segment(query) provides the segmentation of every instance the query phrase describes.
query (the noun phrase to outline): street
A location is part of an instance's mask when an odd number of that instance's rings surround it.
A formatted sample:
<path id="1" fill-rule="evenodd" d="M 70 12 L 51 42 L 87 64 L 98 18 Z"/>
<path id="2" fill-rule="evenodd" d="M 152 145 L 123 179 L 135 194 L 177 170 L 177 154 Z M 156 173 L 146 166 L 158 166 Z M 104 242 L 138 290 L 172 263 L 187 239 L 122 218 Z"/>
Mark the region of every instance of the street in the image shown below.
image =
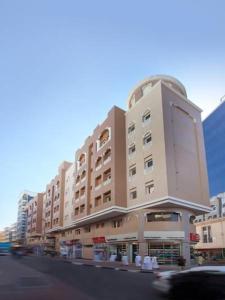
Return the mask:
<path id="1" fill-rule="evenodd" d="M 52 258 L 42 257 L 30 257 L 24 257 L 20 259 L 15 259 L 11 257 L 0 257 L 0 300 L 21 300 L 32 299 L 30 300 L 43 299 L 54 300 L 70 298 L 71 299 L 88 300 L 101 299 L 126 299 L 159 300 L 161 299 L 151 286 L 154 275 L 150 273 L 135 273 L 96 268 L 92 267 L 75 265 Z"/>

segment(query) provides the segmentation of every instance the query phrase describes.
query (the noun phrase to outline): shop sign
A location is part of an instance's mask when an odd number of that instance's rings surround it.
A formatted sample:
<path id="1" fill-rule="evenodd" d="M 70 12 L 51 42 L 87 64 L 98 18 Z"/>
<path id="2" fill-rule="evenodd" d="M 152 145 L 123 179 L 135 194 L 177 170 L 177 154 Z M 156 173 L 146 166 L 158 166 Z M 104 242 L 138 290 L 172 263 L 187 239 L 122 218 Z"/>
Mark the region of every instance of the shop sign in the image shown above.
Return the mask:
<path id="1" fill-rule="evenodd" d="M 106 237 L 107 241 L 109 242 L 118 241 L 122 241 L 137 240 L 137 233 L 135 232 L 133 233 L 125 234 L 115 235 L 111 235 Z"/>
<path id="2" fill-rule="evenodd" d="M 184 231 L 144 231 L 144 238 L 147 239 L 166 239 L 170 240 L 177 239 L 184 239 Z"/>
<path id="3" fill-rule="evenodd" d="M 194 233 L 190 233 L 190 241 L 195 242 L 199 242 L 200 238 L 199 234 Z"/>
<path id="4" fill-rule="evenodd" d="M 105 237 L 93 237 L 93 243 L 97 244 L 101 243 L 105 243 L 106 242 Z"/>

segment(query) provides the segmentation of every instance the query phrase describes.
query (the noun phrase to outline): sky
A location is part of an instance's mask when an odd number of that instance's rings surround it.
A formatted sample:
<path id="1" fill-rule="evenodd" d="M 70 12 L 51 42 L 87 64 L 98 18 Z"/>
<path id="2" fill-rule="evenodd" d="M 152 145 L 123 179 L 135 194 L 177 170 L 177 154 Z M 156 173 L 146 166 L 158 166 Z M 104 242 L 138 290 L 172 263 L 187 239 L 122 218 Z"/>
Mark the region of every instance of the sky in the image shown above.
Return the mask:
<path id="1" fill-rule="evenodd" d="M 206 1 L 178 0 L 163 1 L 141 0 L 85 1 L 65 0 L 61 1 L 55 0 L 0 0 L 0 143 L 1 147 L 0 164 L 0 230 L 16 221 L 18 196 L 24 189 L 36 192 L 43 192 L 46 186 L 57 173 L 58 167 L 63 160 L 73 161 L 75 152 L 83 143 L 86 137 L 92 133 L 97 124 L 102 122 L 113 105 L 126 109 L 126 102 L 129 92 L 138 82 L 151 75 L 160 74 L 172 75 L 181 81 L 186 88 L 189 99 L 203 109 L 203 119 L 220 103 L 220 99 L 225 93 L 225 23 L 224 18 L 225 4 L 223 0 Z"/>

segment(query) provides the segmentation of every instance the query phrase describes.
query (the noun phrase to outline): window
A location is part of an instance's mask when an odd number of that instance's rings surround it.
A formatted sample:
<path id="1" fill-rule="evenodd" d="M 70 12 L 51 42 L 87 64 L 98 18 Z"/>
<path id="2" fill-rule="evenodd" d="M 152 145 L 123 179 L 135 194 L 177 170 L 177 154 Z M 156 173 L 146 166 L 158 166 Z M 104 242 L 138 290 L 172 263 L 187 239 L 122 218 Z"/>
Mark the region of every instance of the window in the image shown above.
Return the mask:
<path id="1" fill-rule="evenodd" d="M 85 193 L 85 187 L 82 187 L 80 191 L 80 196 L 83 196 Z"/>
<path id="2" fill-rule="evenodd" d="M 95 178 L 95 185 L 96 187 L 100 185 L 102 180 L 102 176 L 100 174 L 99 176 Z"/>
<path id="3" fill-rule="evenodd" d="M 137 193 L 136 188 L 131 190 L 130 191 L 130 199 L 132 200 L 137 198 Z"/>
<path id="4" fill-rule="evenodd" d="M 133 133 L 135 129 L 135 125 L 133 122 L 128 128 L 128 134 L 132 133 L 132 131 Z"/>
<path id="5" fill-rule="evenodd" d="M 85 205 L 84 204 L 80 206 L 80 213 L 84 213 L 85 207 Z"/>
<path id="6" fill-rule="evenodd" d="M 130 146 L 129 147 L 128 151 L 129 155 L 132 155 L 136 150 L 135 144 L 133 144 Z"/>
<path id="7" fill-rule="evenodd" d="M 122 226 L 122 219 L 117 219 L 119 220 L 114 220 L 112 223 L 112 227 L 114 228 L 118 228 Z"/>
<path id="8" fill-rule="evenodd" d="M 154 222 L 169 221 L 178 222 L 180 220 L 180 216 L 179 213 L 171 212 L 153 212 L 155 213 L 151 213 L 147 214 L 147 221 L 150 222 Z"/>
<path id="9" fill-rule="evenodd" d="M 142 119 L 143 124 L 144 123 L 149 121 L 151 116 L 150 111 L 147 111 L 143 114 Z"/>
<path id="10" fill-rule="evenodd" d="M 80 229 L 76 229 L 75 231 L 75 235 L 80 235 L 81 231 Z"/>
<path id="11" fill-rule="evenodd" d="M 130 167 L 129 170 L 129 176 L 131 177 L 135 175 L 136 175 L 136 165 L 134 165 Z"/>
<path id="12" fill-rule="evenodd" d="M 109 158 L 110 160 L 111 154 L 111 150 L 109 147 L 109 150 L 108 148 L 104 154 L 103 159 L 104 162 L 108 160 Z"/>
<path id="13" fill-rule="evenodd" d="M 78 215 L 79 213 L 79 207 L 75 208 L 75 215 Z"/>
<path id="14" fill-rule="evenodd" d="M 152 140 L 151 133 L 149 132 L 145 134 L 143 139 L 143 143 L 144 145 L 148 145 Z"/>
<path id="15" fill-rule="evenodd" d="M 102 157 L 98 157 L 96 161 L 95 166 L 97 168 L 101 166 L 102 161 Z"/>
<path id="16" fill-rule="evenodd" d="M 84 170 L 81 175 L 81 180 L 83 180 L 86 176 L 86 171 Z"/>
<path id="17" fill-rule="evenodd" d="M 103 194 L 103 203 L 106 203 L 111 201 L 111 191 L 109 191 Z"/>
<path id="18" fill-rule="evenodd" d="M 78 175 L 76 179 L 76 183 L 79 183 L 80 180 L 80 176 Z"/>
<path id="19" fill-rule="evenodd" d="M 79 192 L 78 190 L 75 194 L 75 199 L 78 199 L 79 197 Z"/>
<path id="20" fill-rule="evenodd" d="M 202 227 L 202 235 L 203 243 L 212 243 L 213 241 L 212 237 L 211 226 L 206 226 Z"/>
<path id="21" fill-rule="evenodd" d="M 100 204 L 101 206 L 101 196 L 99 196 L 95 198 L 95 207 L 99 206 Z"/>
<path id="22" fill-rule="evenodd" d="M 146 170 L 150 170 L 153 166 L 153 161 L 151 156 L 147 157 L 144 159 L 144 169 Z"/>
<path id="23" fill-rule="evenodd" d="M 103 173 L 103 181 L 105 182 L 106 181 L 110 181 L 111 179 L 111 168 L 107 170 Z"/>
<path id="24" fill-rule="evenodd" d="M 148 196 L 148 194 L 152 194 L 154 191 L 154 182 L 152 181 L 145 183 L 145 192 Z"/>
<path id="25" fill-rule="evenodd" d="M 87 226 L 84 228 L 84 232 L 88 233 L 91 232 L 91 226 Z"/>
<path id="26" fill-rule="evenodd" d="M 196 222 L 196 217 L 193 215 L 192 214 L 189 218 L 189 222 L 190 224 L 194 224 L 195 220 Z"/>
<path id="27" fill-rule="evenodd" d="M 99 140 L 100 142 L 100 147 L 102 147 L 109 139 L 109 130 L 107 129 L 105 129 L 100 136 Z"/>

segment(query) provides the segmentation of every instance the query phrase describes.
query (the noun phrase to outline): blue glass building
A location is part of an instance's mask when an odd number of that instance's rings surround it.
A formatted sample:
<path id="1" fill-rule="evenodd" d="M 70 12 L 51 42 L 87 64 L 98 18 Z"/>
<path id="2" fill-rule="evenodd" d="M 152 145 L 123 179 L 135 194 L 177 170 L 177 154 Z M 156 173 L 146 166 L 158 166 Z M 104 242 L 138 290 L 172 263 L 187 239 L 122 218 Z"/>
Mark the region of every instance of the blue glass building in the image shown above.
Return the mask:
<path id="1" fill-rule="evenodd" d="M 225 192 L 225 102 L 223 102 L 203 121 L 203 128 L 204 134 L 206 155 L 209 181 L 210 196 L 214 196 L 220 193 Z"/>

